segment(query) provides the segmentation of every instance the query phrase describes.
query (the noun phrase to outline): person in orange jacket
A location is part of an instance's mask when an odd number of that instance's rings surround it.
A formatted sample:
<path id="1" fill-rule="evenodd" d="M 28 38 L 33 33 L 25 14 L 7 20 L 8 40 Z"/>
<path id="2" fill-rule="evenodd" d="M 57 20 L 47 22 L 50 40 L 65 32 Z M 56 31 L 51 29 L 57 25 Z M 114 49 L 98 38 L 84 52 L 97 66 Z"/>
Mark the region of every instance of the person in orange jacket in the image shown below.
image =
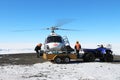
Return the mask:
<path id="1" fill-rule="evenodd" d="M 37 44 L 37 46 L 35 48 L 35 50 L 37 54 L 37 58 L 41 57 L 40 56 L 40 52 L 39 52 L 41 49 L 42 44 L 41 43 Z"/>
<path id="2" fill-rule="evenodd" d="M 75 45 L 75 50 L 77 54 L 78 59 L 80 55 L 79 56 L 79 52 L 81 48 L 80 42 L 79 44 L 78 40 Z"/>

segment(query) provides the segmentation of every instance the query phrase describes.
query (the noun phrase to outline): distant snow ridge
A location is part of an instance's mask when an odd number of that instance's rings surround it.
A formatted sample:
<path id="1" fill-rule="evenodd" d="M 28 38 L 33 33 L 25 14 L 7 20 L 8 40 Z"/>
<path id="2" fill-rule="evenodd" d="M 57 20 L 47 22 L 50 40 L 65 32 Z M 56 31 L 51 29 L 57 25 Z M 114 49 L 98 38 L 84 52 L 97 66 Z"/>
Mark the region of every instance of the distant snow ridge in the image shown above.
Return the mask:
<path id="1" fill-rule="evenodd" d="M 120 80 L 120 64 L 103 63 L 96 62 L 90 63 L 82 63 L 66 64 L 53 64 L 49 62 L 45 62 L 47 63 L 43 63 L 35 64 L 30 66 L 29 64 L 28 66 L 22 65 L 12 65 L 0 66 L 0 80 Z"/>
<path id="2" fill-rule="evenodd" d="M 0 54 L 11 54 L 24 53 L 29 53 L 34 52 L 34 49 L 32 48 L 24 48 L 22 49 L 0 49 Z"/>
<path id="3" fill-rule="evenodd" d="M 14 48 L 11 48 L 7 49 L 0 49 L 0 54 L 12 54 L 25 53 L 30 53 L 35 52 L 34 49 L 35 48 L 17 48 L 19 49 Z M 120 50 L 114 50 L 113 53 L 115 55 L 120 55 Z"/>

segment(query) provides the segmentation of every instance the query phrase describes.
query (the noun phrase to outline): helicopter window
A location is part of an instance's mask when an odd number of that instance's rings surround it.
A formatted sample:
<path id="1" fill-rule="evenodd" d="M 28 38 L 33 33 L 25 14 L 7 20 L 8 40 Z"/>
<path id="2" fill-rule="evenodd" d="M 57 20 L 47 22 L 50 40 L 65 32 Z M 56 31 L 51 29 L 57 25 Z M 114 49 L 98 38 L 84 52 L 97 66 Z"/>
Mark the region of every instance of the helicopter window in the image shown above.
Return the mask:
<path id="1" fill-rule="evenodd" d="M 62 42 L 62 38 L 59 36 L 51 36 L 47 38 L 47 43 L 54 42 Z"/>

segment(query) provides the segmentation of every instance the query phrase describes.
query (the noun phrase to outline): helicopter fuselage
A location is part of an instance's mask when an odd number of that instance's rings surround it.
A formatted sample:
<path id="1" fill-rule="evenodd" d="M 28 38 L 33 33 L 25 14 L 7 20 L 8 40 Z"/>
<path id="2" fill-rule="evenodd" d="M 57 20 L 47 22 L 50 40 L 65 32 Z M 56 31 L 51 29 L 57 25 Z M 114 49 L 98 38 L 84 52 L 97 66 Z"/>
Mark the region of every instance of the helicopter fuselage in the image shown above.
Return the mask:
<path id="1" fill-rule="evenodd" d="M 44 46 L 46 52 L 47 51 L 62 51 L 62 50 L 64 47 L 65 46 L 63 38 L 61 36 L 54 33 L 51 34 L 46 38 Z"/>

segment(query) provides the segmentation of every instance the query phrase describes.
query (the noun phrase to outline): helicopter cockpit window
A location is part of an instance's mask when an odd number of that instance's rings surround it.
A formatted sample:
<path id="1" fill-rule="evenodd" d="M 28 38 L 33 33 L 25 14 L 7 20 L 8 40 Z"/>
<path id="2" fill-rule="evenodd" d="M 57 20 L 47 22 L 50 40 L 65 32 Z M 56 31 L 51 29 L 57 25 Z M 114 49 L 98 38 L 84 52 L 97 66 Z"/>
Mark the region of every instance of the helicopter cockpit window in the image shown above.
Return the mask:
<path id="1" fill-rule="evenodd" d="M 60 42 L 61 43 L 62 42 L 62 38 L 59 36 L 51 36 L 47 38 L 47 43 L 54 42 Z"/>

